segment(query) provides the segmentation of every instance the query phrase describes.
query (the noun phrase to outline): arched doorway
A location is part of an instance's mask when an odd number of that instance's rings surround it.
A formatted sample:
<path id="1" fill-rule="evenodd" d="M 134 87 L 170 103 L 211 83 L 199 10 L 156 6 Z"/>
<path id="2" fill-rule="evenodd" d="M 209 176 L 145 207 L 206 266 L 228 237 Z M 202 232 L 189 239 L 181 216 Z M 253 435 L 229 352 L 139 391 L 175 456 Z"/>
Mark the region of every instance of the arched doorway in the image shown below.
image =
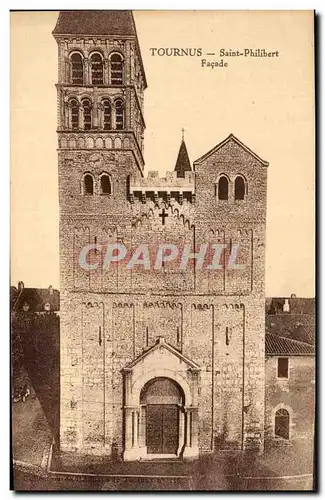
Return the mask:
<path id="1" fill-rule="evenodd" d="M 199 434 L 199 415 L 198 411 L 199 383 L 199 366 L 164 341 L 164 337 L 159 337 L 155 345 L 123 368 L 124 400 L 124 448 L 123 457 L 125 461 L 148 459 L 165 458 L 169 456 L 180 457 L 185 460 L 192 460 L 199 456 L 198 438 Z"/>
<path id="2" fill-rule="evenodd" d="M 282 408 L 281 408 L 276 412 L 275 417 L 275 427 L 274 432 L 276 437 L 280 437 L 288 440 L 290 436 L 290 417 L 289 413 L 286 409 Z"/>
<path id="3" fill-rule="evenodd" d="M 185 401 L 184 394 L 180 386 L 174 381 L 166 377 L 158 377 L 147 382 L 140 392 L 140 403 L 145 426 L 145 437 L 147 454 L 168 455 L 177 455 L 180 451 L 180 438 L 183 439 L 183 434 L 184 419 L 182 418 L 183 406 Z"/>

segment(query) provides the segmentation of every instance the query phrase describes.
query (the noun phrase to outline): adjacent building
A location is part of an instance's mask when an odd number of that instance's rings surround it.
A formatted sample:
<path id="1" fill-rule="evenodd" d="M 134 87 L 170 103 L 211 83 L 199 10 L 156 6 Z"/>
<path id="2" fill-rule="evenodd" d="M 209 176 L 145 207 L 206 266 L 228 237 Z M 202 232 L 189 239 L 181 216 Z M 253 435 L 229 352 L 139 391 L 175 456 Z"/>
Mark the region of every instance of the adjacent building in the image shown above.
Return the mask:
<path id="1" fill-rule="evenodd" d="M 266 299 L 265 376 L 265 439 L 267 446 L 290 445 L 298 443 L 312 443 L 314 438 L 315 404 L 315 298 L 302 298 L 292 295 L 291 297 L 273 298 Z"/>
<path id="2" fill-rule="evenodd" d="M 50 312 L 59 314 L 60 304 L 60 294 L 58 290 L 54 289 L 51 285 L 47 288 L 27 288 L 22 281 L 20 281 L 17 288 L 13 286 L 11 288 L 11 311 L 16 314 L 25 312 L 41 314 L 43 313 Z"/>

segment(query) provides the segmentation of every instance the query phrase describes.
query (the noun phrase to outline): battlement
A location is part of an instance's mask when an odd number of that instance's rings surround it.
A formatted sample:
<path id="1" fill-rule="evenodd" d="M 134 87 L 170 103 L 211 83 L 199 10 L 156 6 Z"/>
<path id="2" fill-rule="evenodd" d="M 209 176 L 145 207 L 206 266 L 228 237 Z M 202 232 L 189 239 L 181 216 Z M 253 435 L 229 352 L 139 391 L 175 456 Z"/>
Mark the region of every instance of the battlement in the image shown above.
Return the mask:
<path id="1" fill-rule="evenodd" d="M 129 191 L 131 202 L 134 202 L 134 197 L 141 198 L 144 203 L 148 197 L 149 198 L 158 199 L 159 197 L 163 197 L 167 199 L 171 197 L 177 197 L 181 202 L 184 196 L 189 201 L 194 201 L 195 193 L 195 172 L 185 172 L 185 178 L 177 177 L 177 171 L 167 171 L 165 177 L 159 177 L 158 171 L 149 171 L 147 177 L 141 177 L 137 175 L 130 176 L 130 180 Z"/>

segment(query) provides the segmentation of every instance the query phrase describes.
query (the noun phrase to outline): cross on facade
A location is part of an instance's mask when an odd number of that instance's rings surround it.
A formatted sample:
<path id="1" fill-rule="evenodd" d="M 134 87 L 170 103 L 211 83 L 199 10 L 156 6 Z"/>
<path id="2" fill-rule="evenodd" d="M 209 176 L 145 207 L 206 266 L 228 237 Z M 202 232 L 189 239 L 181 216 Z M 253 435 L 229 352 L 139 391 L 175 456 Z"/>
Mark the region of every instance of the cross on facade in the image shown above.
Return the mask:
<path id="1" fill-rule="evenodd" d="M 165 220 L 167 216 L 168 218 L 168 213 L 165 212 L 165 208 L 163 208 L 162 211 L 161 215 L 160 213 L 159 216 L 160 217 L 162 218 L 162 225 L 165 225 Z"/>

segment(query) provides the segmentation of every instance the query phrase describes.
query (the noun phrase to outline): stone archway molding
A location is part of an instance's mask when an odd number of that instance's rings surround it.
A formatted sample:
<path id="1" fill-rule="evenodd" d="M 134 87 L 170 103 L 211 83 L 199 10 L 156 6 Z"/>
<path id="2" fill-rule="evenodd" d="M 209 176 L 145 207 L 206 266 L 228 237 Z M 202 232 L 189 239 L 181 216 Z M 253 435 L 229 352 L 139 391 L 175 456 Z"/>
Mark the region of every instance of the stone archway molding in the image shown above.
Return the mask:
<path id="1" fill-rule="evenodd" d="M 180 374 L 174 371 L 167 368 L 156 368 L 144 373 L 136 379 L 131 388 L 130 400 L 127 404 L 131 406 L 135 406 L 139 405 L 140 398 L 140 394 L 142 389 L 146 383 L 153 379 L 162 377 L 170 379 L 177 383 L 183 391 L 185 398 L 185 406 L 192 406 L 192 396 L 190 387 L 186 379 Z"/>
<path id="2" fill-rule="evenodd" d="M 124 460 L 137 460 L 141 458 L 150 458 L 147 453 L 146 438 L 146 406 L 140 404 L 141 389 L 151 380 L 159 378 L 168 378 L 178 385 L 184 394 L 184 404 L 179 407 L 179 444 L 176 456 L 181 456 L 185 459 L 192 459 L 197 457 L 199 453 L 198 444 L 198 388 L 199 380 L 198 376 L 200 369 L 198 365 L 186 357 L 165 341 L 163 337 L 159 337 L 152 347 L 123 368 L 124 380 L 124 421 L 125 437 Z"/>
<path id="3" fill-rule="evenodd" d="M 287 411 L 288 411 L 289 417 L 289 437 L 288 441 L 292 440 L 293 422 L 293 418 L 294 416 L 293 409 L 289 406 L 281 402 L 274 407 L 273 407 L 271 412 L 272 432 L 272 436 L 274 440 L 276 438 L 275 431 L 275 419 L 277 411 L 283 409 Z"/>

